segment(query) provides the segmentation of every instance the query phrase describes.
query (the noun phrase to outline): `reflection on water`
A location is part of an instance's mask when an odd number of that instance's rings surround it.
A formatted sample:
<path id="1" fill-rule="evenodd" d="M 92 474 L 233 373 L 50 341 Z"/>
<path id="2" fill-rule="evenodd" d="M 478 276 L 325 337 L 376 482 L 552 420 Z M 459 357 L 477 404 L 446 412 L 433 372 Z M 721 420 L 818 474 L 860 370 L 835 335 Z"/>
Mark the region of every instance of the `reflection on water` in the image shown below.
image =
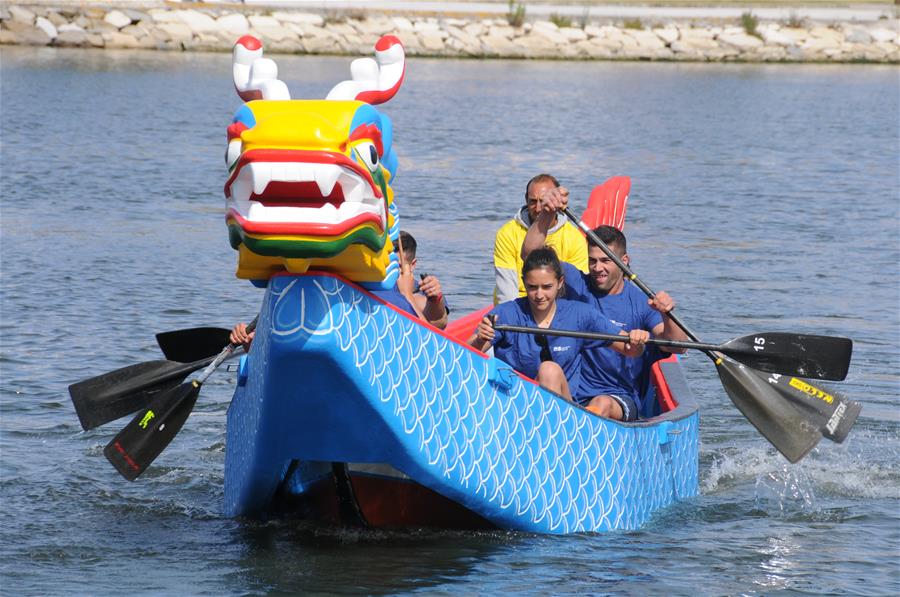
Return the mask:
<path id="1" fill-rule="evenodd" d="M 106 464 L 101 448 L 125 421 L 82 433 L 65 392 L 71 382 L 132 363 L 159 358 L 154 333 L 202 325 L 229 327 L 257 310 L 262 293 L 233 277 L 235 256 L 229 247 L 222 214 L 226 125 L 237 105 L 227 55 L 4 48 L 2 66 L 2 159 L 0 361 L 0 581 L 10 594 L 96 593 L 202 594 L 459 592 L 463 593 L 548 592 L 643 594 L 833 593 L 897 594 L 897 506 L 900 495 L 900 388 L 898 243 L 898 90 L 895 67 L 409 60 L 405 87 L 383 110 L 393 118 L 400 165 L 395 188 L 405 225 L 418 239 L 420 267 L 438 276 L 458 315 L 487 304 L 492 290 L 492 235 L 522 202 L 525 181 L 540 170 L 555 173 L 569 188 L 579 209 L 592 188 L 611 175 L 628 174 L 634 182 L 626 228 L 633 268 L 645 283 L 674 295 L 683 319 L 707 341 L 718 342 L 757 331 L 779 330 L 850 336 L 856 343 L 848 381 L 831 386 L 865 405 L 857 427 L 842 446 L 823 441 L 800 465 L 787 465 L 731 406 L 709 361 L 699 353 L 684 359 L 687 377 L 701 404 L 701 496 L 667 509 L 637 532 L 550 538 L 506 533 L 364 533 L 316 529 L 288 519 L 261 522 L 221 519 L 224 423 L 235 375 L 221 370 L 208 380 L 186 428 L 139 482 L 127 484 Z M 297 97 L 321 97 L 350 71 L 345 57 L 278 57 L 280 72 Z"/>

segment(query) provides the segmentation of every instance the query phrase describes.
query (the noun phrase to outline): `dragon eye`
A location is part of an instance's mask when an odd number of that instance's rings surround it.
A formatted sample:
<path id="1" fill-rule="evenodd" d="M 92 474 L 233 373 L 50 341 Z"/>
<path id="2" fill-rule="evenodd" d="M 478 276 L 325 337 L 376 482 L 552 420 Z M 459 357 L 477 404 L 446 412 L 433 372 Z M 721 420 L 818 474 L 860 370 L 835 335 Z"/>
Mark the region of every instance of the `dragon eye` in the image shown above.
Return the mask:
<path id="1" fill-rule="evenodd" d="M 371 172 L 375 172 L 377 170 L 379 162 L 379 158 L 377 150 L 374 144 L 370 142 L 362 142 L 357 145 L 355 149 L 360 159 Z"/>

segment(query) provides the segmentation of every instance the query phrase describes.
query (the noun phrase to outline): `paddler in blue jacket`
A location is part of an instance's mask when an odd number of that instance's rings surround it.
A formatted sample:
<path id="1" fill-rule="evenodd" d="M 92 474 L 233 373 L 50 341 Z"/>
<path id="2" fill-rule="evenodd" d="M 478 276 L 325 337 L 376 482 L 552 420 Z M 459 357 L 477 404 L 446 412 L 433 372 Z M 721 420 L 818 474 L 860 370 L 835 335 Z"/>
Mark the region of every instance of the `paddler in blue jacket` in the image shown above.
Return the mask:
<path id="1" fill-rule="evenodd" d="M 649 335 L 646 331 L 638 330 L 626 334 L 615 327 L 603 316 L 583 303 L 558 298 L 565 281 L 560 262 L 552 248 L 544 247 L 530 252 L 521 270 L 527 296 L 503 303 L 495 307 L 483 320 L 468 343 L 482 352 L 493 345 L 494 355 L 525 375 L 534 379 L 543 387 L 579 404 L 585 405 L 594 397 L 581 391 L 582 350 L 585 345 L 607 346 L 625 356 L 636 357 L 642 354 L 644 344 Z M 629 336 L 628 343 L 611 343 L 603 341 L 590 341 L 578 338 L 505 332 L 493 329 L 494 322 L 498 324 L 533 327 L 566 329 Z"/>
<path id="2" fill-rule="evenodd" d="M 566 284 L 566 296 L 587 305 L 607 318 L 618 330 L 629 331 L 639 329 L 651 332 L 655 337 L 681 341 L 690 339 L 666 314 L 674 308 L 676 302 L 663 290 L 651 300 L 631 282 L 625 280 L 622 272 L 601 248 L 587 240 L 589 273 L 584 274 L 570 264 L 562 263 Z M 626 359 L 604 347 L 588 346 L 584 356 L 582 375 L 583 391 L 594 396 L 588 403 L 589 409 L 605 417 L 631 422 L 640 416 L 643 407 L 639 382 L 644 373 L 645 359 Z M 541 210 L 527 232 L 522 249 L 523 258 L 542 245 L 549 225 L 558 210 L 568 205 L 568 190 L 563 186 L 545 192 L 541 198 Z M 616 227 L 602 226 L 593 230 L 625 264 L 629 263 L 625 236 Z M 684 349 L 663 349 L 668 352 L 684 352 Z"/>

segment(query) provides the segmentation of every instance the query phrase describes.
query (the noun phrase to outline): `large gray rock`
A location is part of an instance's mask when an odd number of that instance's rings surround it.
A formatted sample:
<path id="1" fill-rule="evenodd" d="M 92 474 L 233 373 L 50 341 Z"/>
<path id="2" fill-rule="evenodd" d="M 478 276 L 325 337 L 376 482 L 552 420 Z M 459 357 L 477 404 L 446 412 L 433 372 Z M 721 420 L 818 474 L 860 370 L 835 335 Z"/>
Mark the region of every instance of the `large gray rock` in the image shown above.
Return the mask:
<path id="1" fill-rule="evenodd" d="M 424 32 L 419 34 L 422 48 L 428 52 L 437 53 L 441 53 L 445 50 L 444 38 L 437 32 Z"/>
<path id="2" fill-rule="evenodd" d="M 295 31 L 291 28 L 283 25 L 277 20 L 271 17 L 254 15 L 248 18 L 252 32 L 257 32 L 264 42 L 278 42 L 286 40 L 295 40 L 299 37 Z"/>
<path id="3" fill-rule="evenodd" d="M 703 59 L 703 53 L 700 48 L 688 43 L 682 39 L 670 43 L 671 50 L 675 53 L 676 57 L 681 57 L 687 59 Z"/>
<path id="4" fill-rule="evenodd" d="M 406 31 L 413 31 L 414 27 L 413 23 L 408 19 L 404 17 L 394 17 L 390 20 L 392 20 L 393 26 L 394 29 L 401 32 Z"/>
<path id="5" fill-rule="evenodd" d="M 33 26 L 25 25 L 25 28 L 18 31 L 9 31 L 13 34 L 15 41 L 11 43 L 19 45 L 38 46 L 45 46 L 50 44 L 51 40 L 43 30 Z"/>
<path id="6" fill-rule="evenodd" d="M 586 40 L 588 37 L 586 33 L 582 29 L 578 28 L 570 27 L 564 27 L 559 29 L 559 33 L 570 43 L 575 42 Z"/>
<path id="7" fill-rule="evenodd" d="M 89 19 L 87 26 L 84 28 L 90 33 L 98 33 L 100 34 L 118 31 L 118 29 L 102 20 L 96 19 Z"/>
<path id="8" fill-rule="evenodd" d="M 170 41 L 179 43 L 192 40 L 193 32 L 189 26 L 184 23 L 166 22 L 162 22 L 155 27 L 160 30 L 165 31 L 168 35 Z"/>
<path id="9" fill-rule="evenodd" d="M 51 10 L 46 14 L 46 18 L 59 30 L 60 27 L 70 22 L 68 18 L 65 17 L 57 11 Z"/>
<path id="10" fill-rule="evenodd" d="M 623 48 L 622 38 L 614 38 L 603 36 L 605 37 L 600 37 L 592 38 L 588 41 L 598 47 L 598 52 L 607 51 L 605 52 L 615 53 L 619 51 Z"/>
<path id="11" fill-rule="evenodd" d="M 667 27 L 654 29 L 651 31 L 667 45 L 679 39 L 680 36 L 679 31 L 675 26 L 668 26 Z"/>
<path id="12" fill-rule="evenodd" d="M 125 49 L 135 49 L 140 47 L 138 41 L 134 36 L 122 33 L 119 31 L 115 31 L 111 32 L 107 32 L 102 34 L 106 47 L 110 48 Z"/>
<path id="13" fill-rule="evenodd" d="M 391 20 L 385 17 L 371 17 L 363 20 L 354 20 L 352 24 L 354 28 L 363 38 L 370 39 L 373 43 L 379 38 L 387 32 L 392 30 L 394 26 Z"/>
<path id="14" fill-rule="evenodd" d="M 144 21 L 151 21 L 152 19 L 149 14 L 143 11 L 129 8 L 120 8 L 121 12 L 123 12 L 126 16 L 130 18 L 133 23 Z"/>
<path id="15" fill-rule="evenodd" d="M 891 30 L 883 28 L 874 28 L 869 31 L 870 35 L 875 42 L 897 42 L 898 38 L 898 32 L 895 30 Z"/>
<path id="16" fill-rule="evenodd" d="M 608 59 L 614 56 L 613 50 L 601 44 L 595 43 L 595 38 L 574 43 L 579 56 L 592 59 Z"/>
<path id="17" fill-rule="evenodd" d="M 247 33 L 251 27 L 248 20 L 243 14 L 237 13 L 231 13 L 219 17 L 216 21 L 219 31 L 227 32 L 236 36 L 241 36 Z"/>
<path id="18" fill-rule="evenodd" d="M 526 37 L 531 38 L 540 37 L 546 40 L 551 44 L 557 46 L 562 46 L 568 43 L 568 41 L 565 36 L 560 33 L 558 27 L 552 23 L 539 22 L 535 24 L 531 32 Z M 546 25 L 549 25 L 553 27 L 547 27 Z"/>
<path id="19" fill-rule="evenodd" d="M 742 33 L 723 33 L 718 36 L 718 41 L 722 44 L 726 44 L 737 49 L 742 51 L 754 49 L 764 45 L 764 43 L 760 38 Z"/>
<path id="20" fill-rule="evenodd" d="M 333 53 L 337 52 L 339 46 L 334 38 L 331 38 L 323 36 L 311 36 L 302 38 L 302 45 L 306 53 L 314 54 Z"/>
<path id="21" fill-rule="evenodd" d="M 809 31 L 803 28 L 782 27 L 780 30 L 781 33 L 789 37 L 795 41 L 795 45 L 799 45 L 806 41 L 809 36 Z"/>
<path id="22" fill-rule="evenodd" d="M 643 30 L 636 30 L 630 29 L 625 31 L 626 36 L 634 39 L 638 47 L 644 50 L 649 50 L 654 51 L 665 47 L 666 45 L 656 34 L 651 31 Z M 630 44 L 623 42 L 623 46 L 630 47 Z"/>
<path id="23" fill-rule="evenodd" d="M 218 35 L 210 32 L 198 33 L 194 35 L 192 39 L 183 41 L 182 44 L 185 50 L 194 51 L 221 51 L 230 49 L 232 47 Z M 274 51 L 272 47 L 267 47 L 267 51 Z"/>
<path id="24" fill-rule="evenodd" d="M 12 21 L 16 21 L 30 25 L 34 23 L 36 16 L 34 12 L 23 7 L 13 4 L 8 7 L 9 12 Z"/>
<path id="25" fill-rule="evenodd" d="M 796 42 L 794 38 L 785 34 L 776 26 L 765 26 L 758 29 L 758 30 L 764 42 L 770 46 L 779 46 L 786 47 L 796 45 Z"/>
<path id="26" fill-rule="evenodd" d="M 809 37 L 800 47 L 804 52 L 812 54 L 822 52 L 827 49 L 839 48 L 841 43 L 829 38 Z"/>
<path id="27" fill-rule="evenodd" d="M 872 42 L 872 36 L 865 30 L 860 28 L 856 28 L 845 32 L 845 42 L 853 44 L 867 44 Z"/>
<path id="28" fill-rule="evenodd" d="M 180 21 L 189 26 L 192 31 L 196 33 L 212 33 L 218 30 L 216 22 L 210 15 L 194 10 L 182 10 L 177 11 Z"/>
<path id="29" fill-rule="evenodd" d="M 450 36 L 450 37 L 459 41 L 462 47 L 471 49 L 473 51 L 480 50 L 480 43 L 477 37 L 473 36 L 463 29 L 453 26 L 447 26 L 447 32 Z"/>
<path id="30" fill-rule="evenodd" d="M 322 16 L 316 14 L 290 11 L 272 11 L 272 17 L 282 23 L 287 23 L 304 24 L 318 26 L 324 25 L 324 20 Z"/>
<path id="31" fill-rule="evenodd" d="M 132 23 L 132 19 L 124 13 L 118 10 L 113 10 L 106 14 L 103 20 L 118 29 L 124 28 Z"/>
<path id="32" fill-rule="evenodd" d="M 58 31 L 60 35 L 67 32 L 80 32 L 85 33 L 84 29 L 78 25 L 74 23 L 67 23 L 58 27 Z"/>
<path id="33" fill-rule="evenodd" d="M 350 35 L 356 35 L 357 31 L 354 27 L 347 23 L 334 23 L 327 25 L 327 28 L 338 37 L 344 37 Z"/>
<path id="34" fill-rule="evenodd" d="M 693 29 L 689 30 L 682 30 L 680 39 L 671 45 L 674 51 L 674 44 L 678 43 L 688 48 L 704 53 L 707 51 L 719 49 L 719 44 L 712 36 L 706 35 L 697 35 L 698 29 Z"/>
<path id="35" fill-rule="evenodd" d="M 521 48 L 517 46 L 507 37 L 500 35 L 489 34 L 480 38 L 481 48 L 484 54 L 488 56 L 499 57 L 506 57 L 513 56 L 520 52 Z"/>
<path id="36" fill-rule="evenodd" d="M 495 25 L 490 27 L 488 35 L 498 37 L 504 37 L 507 39 L 512 40 L 516 35 L 516 31 L 513 27 L 506 25 L 499 26 Z"/>
<path id="37" fill-rule="evenodd" d="M 831 28 L 825 27 L 815 27 L 809 31 L 810 38 L 811 37 L 827 41 L 831 47 L 839 47 L 844 41 L 844 34 L 841 32 Z"/>
<path id="38" fill-rule="evenodd" d="M 35 26 L 45 32 L 51 40 L 56 38 L 59 33 L 56 28 L 47 18 L 40 16 L 35 19 Z"/>
<path id="39" fill-rule="evenodd" d="M 158 23 L 183 23 L 177 11 L 173 11 L 162 9 L 151 9 L 148 13 L 153 20 Z"/>

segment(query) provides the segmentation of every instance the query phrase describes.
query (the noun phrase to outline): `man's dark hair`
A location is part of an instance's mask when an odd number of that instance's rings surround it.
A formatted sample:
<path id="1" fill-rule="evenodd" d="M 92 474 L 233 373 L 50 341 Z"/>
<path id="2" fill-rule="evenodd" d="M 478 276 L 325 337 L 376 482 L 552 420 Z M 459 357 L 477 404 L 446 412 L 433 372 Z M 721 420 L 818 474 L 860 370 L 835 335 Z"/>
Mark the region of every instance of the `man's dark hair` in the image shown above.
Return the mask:
<path id="1" fill-rule="evenodd" d="M 605 244 L 611 247 L 614 245 L 620 250 L 623 256 L 627 251 L 626 237 L 621 231 L 616 228 L 611 226 L 604 225 L 596 228 L 593 231 Z M 588 242 L 589 246 L 597 246 L 588 236 Z"/>
<path id="2" fill-rule="evenodd" d="M 410 260 L 415 259 L 417 250 L 417 243 L 412 235 L 405 231 L 401 230 L 399 233 L 399 243 L 395 244 L 394 248 L 394 252 L 398 252 L 401 243 L 404 251 L 404 257 Z"/>
<path id="3" fill-rule="evenodd" d="M 530 187 L 533 183 L 549 181 L 553 183 L 554 187 L 559 187 L 560 185 L 558 180 L 553 176 L 549 174 L 543 173 L 537 175 L 530 179 L 526 185 L 525 194 L 526 202 L 528 198 L 528 191 Z"/>

